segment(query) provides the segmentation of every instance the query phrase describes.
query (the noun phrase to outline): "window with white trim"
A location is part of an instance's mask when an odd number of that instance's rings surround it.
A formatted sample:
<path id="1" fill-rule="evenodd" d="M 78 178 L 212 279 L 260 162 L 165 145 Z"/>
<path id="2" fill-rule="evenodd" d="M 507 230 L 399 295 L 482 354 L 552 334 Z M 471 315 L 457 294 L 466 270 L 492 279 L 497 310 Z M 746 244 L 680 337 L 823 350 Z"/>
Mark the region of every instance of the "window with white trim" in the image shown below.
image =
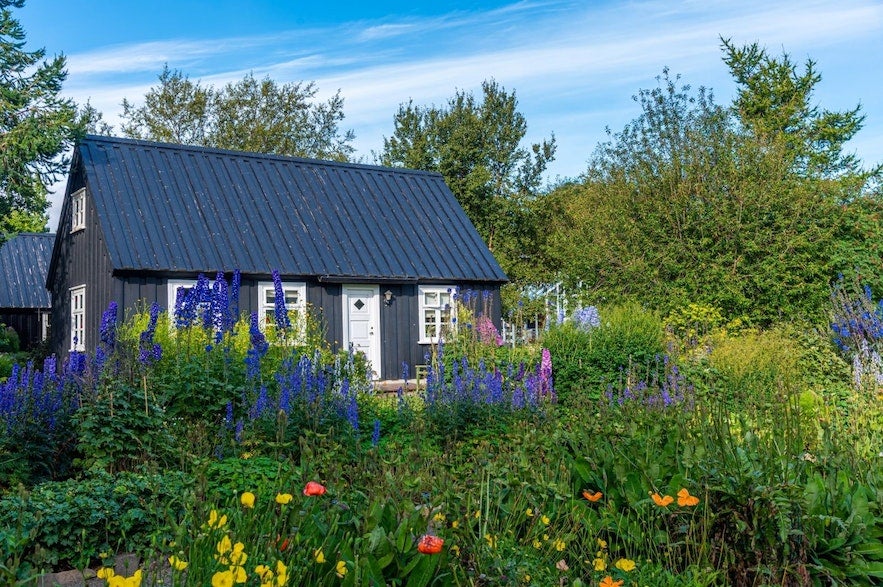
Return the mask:
<path id="1" fill-rule="evenodd" d="M 86 286 L 82 285 L 70 289 L 71 325 L 70 351 L 85 351 L 85 323 L 86 315 L 85 306 Z"/>
<path id="2" fill-rule="evenodd" d="M 306 305 L 306 284 L 301 282 L 282 282 L 282 288 L 286 309 L 293 328 L 299 339 L 305 333 Z M 265 329 L 267 325 L 276 325 L 275 310 L 275 290 L 273 282 L 260 282 L 258 286 L 259 290 L 259 304 L 258 313 L 261 318 L 261 328 Z"/>
<path id="3" fill-rule="evenodd" d="M 85 229 L 86 225 L 86 207 L 85 188 L 81 188 L 75 192 L 71 197 L 71 232 L 74 232 Z"/>
<path id="4" fill-rule="evenodd" d="M 442 285 L 440 286 L 418 286 L 419 328 L 419 338 L 418 343 L 423 344 L 437 343 L 440 335 L 451 331 L 455 327 L 452 319 L 455 315 L 454 310 L 455 301 L 454 294 L 456 290 L 453 286 Z"/>

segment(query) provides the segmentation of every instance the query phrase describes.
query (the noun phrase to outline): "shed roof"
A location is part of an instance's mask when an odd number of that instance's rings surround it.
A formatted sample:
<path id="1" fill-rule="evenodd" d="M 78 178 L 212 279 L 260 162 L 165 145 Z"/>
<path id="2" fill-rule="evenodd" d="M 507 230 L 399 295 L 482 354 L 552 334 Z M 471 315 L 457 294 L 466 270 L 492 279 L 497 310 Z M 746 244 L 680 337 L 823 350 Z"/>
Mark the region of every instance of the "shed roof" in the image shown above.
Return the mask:
<path id="1" fill-rule="evenodd" d="M 48 266 L 51 258 L 55 235 L 47 233 L 22 233 L 14 236 L 0 247 L 0 308 L 50 308 L 50 297 L 45 285 Z"/>
<path id="2" fill-rule="evenodd" d="M 439 174 L 427 172 L 86 135 L 75 148 L 84 168 L 87 187 L 97 212 L 114 269 L 171 272 L 239 269 L 244 273 L 266 274 L 276 268 L 285 276 L 419 280 L 506 281 L 505 274 Z"/>

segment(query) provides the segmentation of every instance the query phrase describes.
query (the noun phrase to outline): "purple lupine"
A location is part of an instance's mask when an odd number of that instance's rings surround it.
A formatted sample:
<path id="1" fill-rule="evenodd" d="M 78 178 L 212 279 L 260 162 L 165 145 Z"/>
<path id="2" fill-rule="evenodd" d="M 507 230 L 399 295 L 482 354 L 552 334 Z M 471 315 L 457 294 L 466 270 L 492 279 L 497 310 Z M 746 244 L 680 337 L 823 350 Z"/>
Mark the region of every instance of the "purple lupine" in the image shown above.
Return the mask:
<path id="1" fill-rule="evenodd" d="M 250 319 L 250 332 L 251 348 L 247 351 L 245 360 L 246 368 L 246 375 L 248 379 L 255 379 L 259 377 L 260 373 L 260 364 L 261 358 L 265 355 L 269 348 L 269 346 L 264 335 L 260 330 L 259 326 L 257 313 L 252 313 Z"/>
<path id="2" fill-rule="evenodd" d="M 220 343 L 224 335 L 230 328 L 231 319 L 230 319 L 229 296 L 228 287 L 223 272 L 218 271 L 212 288 L 211 307 L 212 326 L 214 330 L 216 343 Z"/>
<path id="3" fill-rule="evenodd" d="M 272 277 L 274 289 L 274 313 L 276 326 L 281 330 L 286 331 L 291 328 L 291 323 L 289 318 L 285 300 L 285 296 L 280 275 L 278 270 L 274 269 L 272 272 Z"/>
<path id="4" fill-rule="evenodd" d="M 239 300 L 241 281 L 241 273 L 239 269 L 235 269 L 233 274 L 230 291 L 230 300 L 232 319 L 233 323 L 239 318 Z"/>
<path id="5" fill-rule="evenodd" d="M 176 291 L 176 299 L 174 312 L 174 316 L 176 328 L 181 329 L 191 326 L 196 319 L 198 302 L 195 295 L 194 288 L 190 288 L 178 287 Z"/>
<path id="6" fill-rule="evenodd" d="M 587 331 L 597 327 L 600 325 L 600 315 L 597 308 L 594 306 L 588 306 L 574 311 L 573 318 L 576 326 Z"/>
<path id="7" fill-rule="evenodd" d="M 371 439 L 371 443 L 373 447 L 377 447 L 379 443 L 381 430 L 381 425 L 380 420 L 375 418 L 373 422 L 373 427 Z"/>
<path id="8" fill-rule="evenodd" d="M 100 336 L 100 341 L 108 350 L 112 351 L 115 346 L 116 338 L 116 333 L 118 306 L 115 301 L 111 301 L 107 309 L 103 312 L 99 330 Z"/>
<path id="9" fill-rule="evenodd" d="M 144 331 L 139 334 L 139 362 L 146 367 L 160 359 L 161 355 L 161 348 L 159 344 L 154 343 L 153 338 L 155 334 L 156 327 L 160 310 L 158 303 L 154 302 L 150 305 L 148 323 Z"/>
<path id="10" fill-rule="evenodd" d="M 477 318 L 476 325 L 476 331 L 480 343 L 489 345 L 502 346 L 503 344 L 503 339 L 493 322 L 489 317 L 482 315 Z"/>

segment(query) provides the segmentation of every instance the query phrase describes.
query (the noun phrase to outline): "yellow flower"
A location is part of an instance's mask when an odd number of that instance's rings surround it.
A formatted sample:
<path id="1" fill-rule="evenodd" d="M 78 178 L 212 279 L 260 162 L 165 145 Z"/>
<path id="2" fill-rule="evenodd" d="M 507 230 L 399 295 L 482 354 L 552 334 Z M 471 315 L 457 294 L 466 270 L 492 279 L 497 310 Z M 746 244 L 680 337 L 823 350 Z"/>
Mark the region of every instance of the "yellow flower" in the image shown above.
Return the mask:
<path id="1" fill-rule="evenodd" d="M 566 549 L 566 544 L 563 540 L 557 539 L 554 544 L 555 549 L 560 552 Z"/>
<path id="2" fill-rule="evenodd" d="M 541 518 L 541 522 L 545 525 L 549 525 L 550 523 L 550 519 L 548 516 L 544 515 Z"/>
<path id="3" fill-rule="evenodd" d="M 225 555 L 232 550 L 232 545 L 231 541 L 229 537 L 225 535 L 216 545 L 217 554 L 215 556 L 216 559 L 223 564 L 229 564 L 227 557 Z"/>
<path id="4" fill-rule="evenodd" d="M 282 587 L 287 584 L 288 580 L 287 566 L 281 561 L 277 561 L 276 566 L 276 587 Z"/>
<path id="5" fill-rule="evenodd" d="M 456 556 L 459 557 L 460 553 L 460 551 L 459 546 L 455 545 L 452 545 L 449 550 Z"/>
<path id="6" fill-rule="evenodd" d="M 542 537 L 543 541 L 548 541 L 549 539 L 549 535 L 547 534 L 543 534 Z"/>
<path id="7" fill-rule="evenodd" d="M 446 518 L 445 519 L 445 515 L 441 512 L 437 512 L 433 517 L 433 521 L 438 522 L 444 522 Z"/>
<path id="8" fill-rule="evenodd" d="M 478 510 L 476 510 L 474 514 L 474 518 L 478 519 L 479 517 L 480 519 L 480 511 Z"/>
<path id="9" fill-rule="evenodd" d="M 245 508 L 253 509 L 255 505 L 256 498 L 254 493 L 250 492 L 244 492 L 241 496 L 241 503 Z"/>
<path id="10" fill-rule="evenodd" d="M 209 528 L 214 529 L 218 529 L 226 525 L 227 521 L 227 516 L 223 515 L 219 516 L 218 512 L 213 509 L 210 513 L 208 524 Z"/>
<path id="11" fill-rule="evenodd" d="M 484 538 L 487 542 L 489 547 L 493 549 L 494 548 L 496 548 L 497 544 L 497 537 L 490 534 L 485 534 Z"/>
<path id="12" fill-rule="evenodd" d="M 454 528 L 458 528 L 459 526 L 459 520 L 454 520 L 451 525 L 453 529 Z"/>
<path id="13" fill-rule="evenodd" d="M 287 504 L 293 499 L 293 495 L 288 493 L 278 493 L 275 499 L 276 503 L 283 505 Z"/>
<path id="14" fill-rule="evenodd" d="M 168 558 L 169 563 L 171 567 L 178 571 L 182 571 L 187 568 L 188 564 L 187 562 L 182 560 L 176 555 L 173 555 Z"/>
<path id="15" fill-rule="evenodd" d="M 635 569 L 636 565 L 634 561 L 630 559 L 623 558 L 616 560 L 615 567 L 625 572 L 629 572 Z"/>
<path id="16" fill-rule="evenodd" d="M 118 575 L 114 575 L 108 579 L 108 587 L 140 587 L 142 580 L 142 572 L 139 568 L 131 577 L 125 577 Z"/>
<path id="17" fill-rule="evenodd" d="M 608 546 L 606 541 L 598 537 L 597 542 L 598 545 L 602 550 L 607 548 L 607 546 Z"/>
<path id="18" fill-rule="evenodd" d="M 108 580 L 114 576 L 116 571 L 111 567 L 105 567 L 100 569 L 96 572 L 96 576 L 101 579 Z"/>
<path id="19" fill-rule="evenodd" d="M 593 562 L 593 566 L 595 571 L 604 571 L 606 568 L 606 563 L 604 559 L 600 558 L 595 558 Z"/>
<path id="20" fill-rule="evenodd" d="M 262 583 L 262 587 L 267 587 L 272 586 L 272 580 L 274 577 L 274 573 L 268 566 L 264 565 L 257 565 L 254 570 L 256 575 L 260 578 Z"/>
<path id="21" fill-rule="evenodd" d="M 321 564 L 327 561 L 321 548 L 314 551 L 314 557 L 316 562 L 320 564 Z"/>
<path id="22" fill-rule="evenodd" d="M 253 453 L 249 452 L 245 452 L 240 455 L 240 458 L 245 460 L 250 459 L 253 455 Z"/>
<path id="23" fill-rule="evenodd" d="M 540 540 L 536 540 L 536 538 L 533 542 L 533 545 L 535 549 L 539 549 L 542 547 L 542 543 Z"/>
<path id="24" fill-rule="evenodd" d="M 234 574 L 229 570 L 224 571 L 219 571 L 215 573 L 212 577 L 212 587 L 232 587 L 234 584 Z"/>
<path id="25" fill-rule="evenodd" d="M 523 580 L 524 583 L 530 583 L 531 579 L 531 575 L 527 574 L 525 574 L 522 580 Z"/>
<path id="26" fill-rule="evenodd" d="M 525 513 L 527 517 L 533 517 L 534 515 L 532 508 L 528 508 Z"/>
<path id="27" fill-rule="evenodd" d="M 343 560 L 337 562 L 335 570 L 336 574 L 339 578 L 343 578 L 346 574 L 348 570 L 346 564 Z"/>
<path id="28" fill-rule="evenodd" d="M 247 580 L 247 574 L 242 566 L 230 566 L 229 570 L 233 575 L 234 582 L 238 584 L 241 583 L 245 583 Z"/>
<path id="29" fill-rule="evenodd" d="M 244 551 L 244 544 L 241 542 L 237 542 L 233 547 L 230 557 L 230 562 L 227 564 L 238 566 L 244 565 L 247 559 L 247 555 Z"/>

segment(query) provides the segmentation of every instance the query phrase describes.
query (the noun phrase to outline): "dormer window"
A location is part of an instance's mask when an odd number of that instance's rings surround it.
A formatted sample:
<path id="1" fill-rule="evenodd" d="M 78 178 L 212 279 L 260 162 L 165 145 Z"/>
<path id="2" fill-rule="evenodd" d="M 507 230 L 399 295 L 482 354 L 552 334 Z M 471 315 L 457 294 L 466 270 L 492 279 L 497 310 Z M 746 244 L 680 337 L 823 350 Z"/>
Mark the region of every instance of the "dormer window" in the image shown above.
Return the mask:
<path id="1" fill-rule="evenodd" d="M 71 196 L 71 233 L 85 229 L 86 220 L 85 203 L 85 188 L 81 188 Z"/>

